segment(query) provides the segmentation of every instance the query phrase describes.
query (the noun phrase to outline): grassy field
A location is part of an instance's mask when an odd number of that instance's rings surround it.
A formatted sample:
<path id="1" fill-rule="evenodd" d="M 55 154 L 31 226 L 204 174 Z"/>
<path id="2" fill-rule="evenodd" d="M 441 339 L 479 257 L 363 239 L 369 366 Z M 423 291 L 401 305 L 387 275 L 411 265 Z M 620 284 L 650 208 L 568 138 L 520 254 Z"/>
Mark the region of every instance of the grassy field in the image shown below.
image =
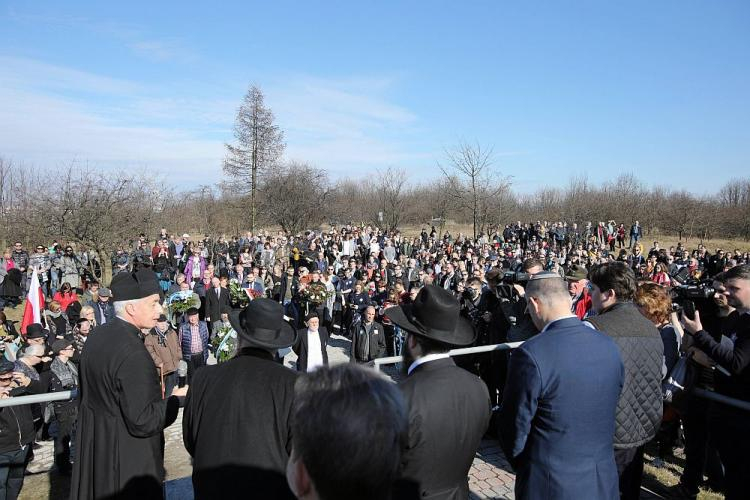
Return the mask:
<path id="1" fill-rule="evenodd" d="M 682 239 L 683 246 L 689 250 L 696 249 L 701 242 L 713 253 L 718 248 L 728 251 L 733 251 L 738 248 L 741 252 L 750 251 L 750 242 L 739 239 L 718 239 L 702 240 L 698 238 Z M 656 233 L 651 233 L 644 236 L 641 241 L 643 246 L 646 251 L 651 247 L 654 241 L 658 241 L 661 248 L 668 248 L 671 246 L 676 246 L 680 240 L 676 235 L 668 235 Z M 468 224 L 460 224 L 449 221 L 444 226 L 443 232 L 449 231 L 452 236 L 456 237 L 460 233 L 467 235 L 472 235 L 473 231 L 472 226 Z M 430 232 L 430 224 L 412 225 L 404 226 L 401 230 L 402 234 L 412 237 L 419 235 L 423 227 Z"/>
<path id="2" fill-rule="evenodd" d="M 685 459 L 684 450 L 681 448 L 676 449 L 673 457 L 666 459 L 664 467 L 654 467 L 651 463 L 654 456 L 647 447 L 645 457 L 644 476 L 642 482 L 643 486 L 663 496 L 667 495 L 670 487 L 677 485 L 684 468 Z M 724 500 L 724 495 L 710 490 L 701 488 L 698 497 L 699 500 Z"/>

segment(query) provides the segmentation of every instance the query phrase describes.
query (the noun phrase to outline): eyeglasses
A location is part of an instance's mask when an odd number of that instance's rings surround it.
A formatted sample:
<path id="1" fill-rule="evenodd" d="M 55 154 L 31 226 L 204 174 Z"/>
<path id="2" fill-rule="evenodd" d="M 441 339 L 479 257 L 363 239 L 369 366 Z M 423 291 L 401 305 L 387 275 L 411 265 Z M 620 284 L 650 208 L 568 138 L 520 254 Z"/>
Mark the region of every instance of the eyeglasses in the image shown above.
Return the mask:
<path id="1" fill-rule="evenodd" d="M 10 382 L 13 380 L 13 376 L 9 376 L 11 377 L 0 377 L 0 382 L 5 383 Z"/>

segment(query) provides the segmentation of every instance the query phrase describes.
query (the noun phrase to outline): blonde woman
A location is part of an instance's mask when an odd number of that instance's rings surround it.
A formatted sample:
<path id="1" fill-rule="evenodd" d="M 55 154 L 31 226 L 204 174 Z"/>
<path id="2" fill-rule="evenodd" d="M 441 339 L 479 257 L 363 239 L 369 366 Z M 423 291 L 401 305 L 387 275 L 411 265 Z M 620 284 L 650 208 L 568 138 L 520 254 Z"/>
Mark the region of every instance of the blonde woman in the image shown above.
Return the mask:
<path id="1" fill-rule="evenodd" d="M 81 308 L 80 315 L 80 319 L 87 319 L 90 323 L 92 328 L 97 326 L 95 316 L 95 312 L 92 306 L 86 305 Z"/>

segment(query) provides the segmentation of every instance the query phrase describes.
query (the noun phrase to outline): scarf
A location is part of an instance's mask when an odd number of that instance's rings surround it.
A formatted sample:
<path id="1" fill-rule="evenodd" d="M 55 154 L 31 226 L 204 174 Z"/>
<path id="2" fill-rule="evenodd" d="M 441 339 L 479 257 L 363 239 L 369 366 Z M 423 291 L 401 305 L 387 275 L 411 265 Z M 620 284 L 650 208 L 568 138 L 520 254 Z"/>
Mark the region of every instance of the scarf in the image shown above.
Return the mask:
<path id="1" fill-rule="evenodd" d="M 157 337 L 158 344 L 163 347 L 166 347 L 166 334 L 168 330 L 168 328 L 165 332 L 161 332 L 158 327 L 154 327 L 153 330 L 152 330 Z"/>
<path id="2" fill-rule="evenodd" d="M 50 369 L 60 381 L 62 386 L 65 388 L 78 387 L 78 371 L 72 363 L 67 362 L 63 363 L 58 356 L 51 363 Z"/>

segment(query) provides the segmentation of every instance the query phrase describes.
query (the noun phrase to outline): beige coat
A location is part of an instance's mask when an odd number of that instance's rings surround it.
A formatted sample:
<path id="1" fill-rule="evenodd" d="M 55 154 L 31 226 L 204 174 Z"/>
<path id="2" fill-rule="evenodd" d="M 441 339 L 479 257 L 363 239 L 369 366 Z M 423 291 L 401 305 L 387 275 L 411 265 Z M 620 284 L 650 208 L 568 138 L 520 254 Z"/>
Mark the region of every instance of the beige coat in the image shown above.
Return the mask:
<path id="1" fill-rule="evenodd" d="M 153 359 L 156 366 L 162 366 L 163 374 L 167 375 L 177 370 L 178 363 L 182 359 L 182 355 L 177 334 L 174 329 L 170 327 L 166 333 L 166 346 L 160 345 L 158 336 L 153 330 L 144 337 L 144 344 L 147 350 Z"/>

